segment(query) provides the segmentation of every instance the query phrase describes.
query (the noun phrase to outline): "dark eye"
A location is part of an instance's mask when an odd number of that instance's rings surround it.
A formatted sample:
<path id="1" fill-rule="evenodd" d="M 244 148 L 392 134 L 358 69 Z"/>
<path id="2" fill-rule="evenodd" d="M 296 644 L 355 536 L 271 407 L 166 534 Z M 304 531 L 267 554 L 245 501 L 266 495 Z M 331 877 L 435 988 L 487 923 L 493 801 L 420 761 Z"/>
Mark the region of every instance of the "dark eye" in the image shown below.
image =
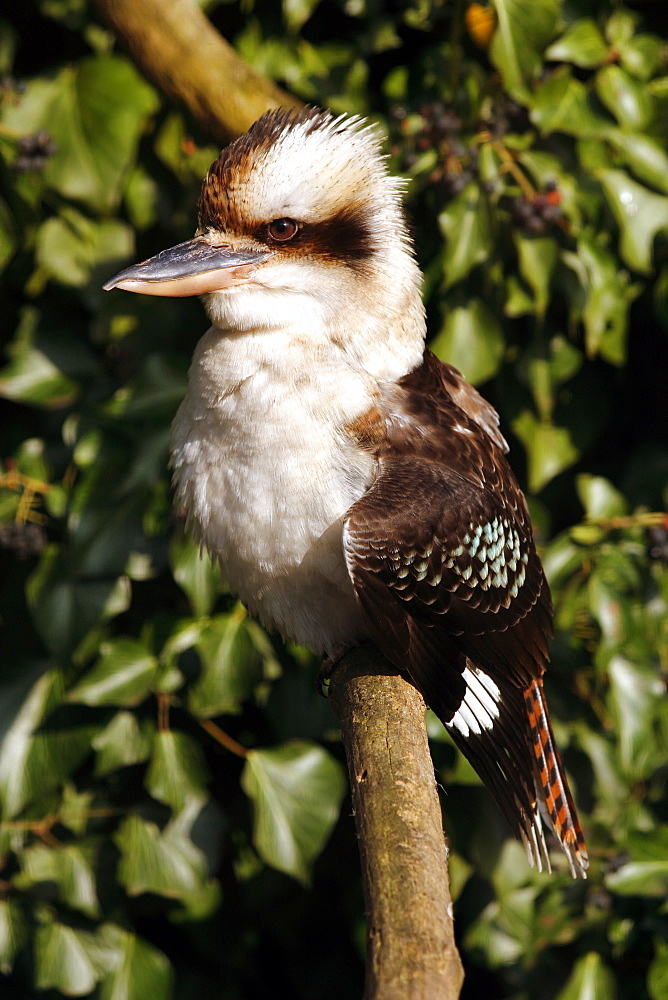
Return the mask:
<path id="1" fill-rule="evenodd" d="M 289 218 L 283 218 L 272 221 L 269 225 L 268 230 L 269 236 L 273 239 L 280 242 L 284 242 L 293 238 L 298 231 L 298 227 L 295 221 Z"/>

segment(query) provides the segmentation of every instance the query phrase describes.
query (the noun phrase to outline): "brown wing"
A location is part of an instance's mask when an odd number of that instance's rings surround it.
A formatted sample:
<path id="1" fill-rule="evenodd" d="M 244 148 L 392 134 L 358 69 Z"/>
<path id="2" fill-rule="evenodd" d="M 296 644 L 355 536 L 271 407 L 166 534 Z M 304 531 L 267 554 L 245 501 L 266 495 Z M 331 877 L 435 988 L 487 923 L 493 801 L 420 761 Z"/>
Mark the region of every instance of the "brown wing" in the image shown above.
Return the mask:
<path id="1" fill-rule="evenodd" d="M 493 793 L 509 820 L 518 827 L 534 861 L 548 863 L 538 815 L 534 756 L 524 694 L 543 673 L 548 657 L 547 641 L 553 630 L 550 594 L 536 553 L 526 503 L 500 447 L 504 443 L 489 407 L 472 389 L 462 390 L 460 374 L 427 354 L 422 368 L 388 389 L 377 407 L 385 433 L 374 438 L 380 473 L 368 492 L 349 509 L 344 528 L 344 547 L 351 580 L 373 638 L 389 660 L 406 671 Z"/>
<path id="2" fill-rule="evenodd" d="M 531 524 L 525 501 L 498 442 L 502 442 L 492 408 L 450 366 L 444 365 L 427 352 L 423 366 L 386 390 L 376 409 L 384 432 L 372 439 L 379 463 L 379 475 L 369 490 L 347 513 L 344 538 L 349 571 L 358 596 L 368 618 L 379 623 L 386 617 L 395 622 L 396 632 L 391 641 L 381 634 L 377 641 L 392 660 L 391 648 L 400 648 L 404 667 L 413 671 L 405 656 L 409 634 L 413 643 L 456 651 L 486 664 L 497 684 L 511 684 L 523 689 L 543 672 L 548 657 L 547 640 L 553 631 L 550 593 L 535 549 Z M 457 709 L 449 702 L 441 707 L 444 715 Z"/>

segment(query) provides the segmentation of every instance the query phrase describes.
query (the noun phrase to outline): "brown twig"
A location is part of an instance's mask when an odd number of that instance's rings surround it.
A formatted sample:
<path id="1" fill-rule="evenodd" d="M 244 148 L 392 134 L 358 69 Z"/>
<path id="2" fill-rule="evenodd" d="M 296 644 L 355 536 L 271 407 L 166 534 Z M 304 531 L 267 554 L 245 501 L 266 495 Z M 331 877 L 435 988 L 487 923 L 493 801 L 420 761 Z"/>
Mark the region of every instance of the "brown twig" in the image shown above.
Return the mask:
<path id="1" fill-rule="evenodd" d="M 242 758 L 248 756 L 248 750 L 209 719 L 200 719 L 199 722 L 203 729 L 215 740 L 229 751 Z"/>

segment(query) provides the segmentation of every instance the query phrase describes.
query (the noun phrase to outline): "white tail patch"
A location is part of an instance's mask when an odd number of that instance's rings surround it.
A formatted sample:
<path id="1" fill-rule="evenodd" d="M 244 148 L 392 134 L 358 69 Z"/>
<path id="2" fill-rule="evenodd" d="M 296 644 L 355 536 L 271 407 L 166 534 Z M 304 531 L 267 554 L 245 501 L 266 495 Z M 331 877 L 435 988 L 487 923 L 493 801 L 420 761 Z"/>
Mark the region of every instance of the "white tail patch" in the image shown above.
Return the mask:
<path id="1" fill-rule="evenodd" d="M 464 737 L 468 737 L 471 733 L 478 735 L 493 728 L 495 720 L 499 718 L 499 704 L 501 697 L 500 689 L 488 674 L 476 667 L 471 668 L 466 667 L 462 675 L 466 685 L 466 692 L 458 710 L 446 725 L 457 729 Z"/>

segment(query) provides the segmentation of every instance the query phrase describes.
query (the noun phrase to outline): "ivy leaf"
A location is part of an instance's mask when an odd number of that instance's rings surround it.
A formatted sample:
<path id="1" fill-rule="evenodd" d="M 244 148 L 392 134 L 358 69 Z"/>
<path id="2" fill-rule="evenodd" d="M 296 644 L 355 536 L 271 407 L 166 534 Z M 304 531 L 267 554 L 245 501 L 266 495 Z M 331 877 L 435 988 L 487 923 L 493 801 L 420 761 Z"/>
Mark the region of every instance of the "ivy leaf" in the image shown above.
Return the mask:
<path id="1" fill-rule="evenodd" d="M 183 732 L 166 731 L 156 733 L 150 765 L 145 780 L 146 788 L 154 798 L 168 805 L 176 812 L 180 812 L 191 798 L 198 799 L 202 804 L 206 797 L 205 786 L 208 777 L 200 746 L 190 737 Z"/>
<path id="2" fill-rule="evenodd" d="M 170 545 L 170 564 L 174 578 L 188 597 L 193 614 L 198 618 L 210 614 L 222 589 L 219 567 L 213 565 L 207 552 L 202 549 L 185 532 L 175 534 Z"/>
<path id="3" fill-rule="evenodd" d="M 597 176 L 601 182 L 611 209 L 621 233 L 620 250 L 622 257 L 632 269 L 648 275 L 652 268 L 653 241 L 657 233 L 668 229 L 668 198 L 657 195 L 635 182 L 623 171 L 602 169 L 597 172 Z"/>
<path id="4" fill-rule="evenodd" d="M 80 507 L 70 521 L 71 559 L 77 578 L 90 577 L 116 576 L 132 568 L 131 556 L 144 556 L 148 565 L 144 564 L 144 573 L 150 574 L 150 555 L 142 521 L 146 506 L 147 498 L 139 470 L 135 467 L 134 471 L 136 478 L 133 490 L 128 490 L 125 483 L 122 497 L 115 496 L 111 503 L 109 495 L 92 498 L 81 481 L 79 494 L 74 499 L 71 509 L 76 505 Z M 117 485 L 111 478 L 107 469 L 103 469 L 101 480 L 99 467 L 90 470 L 89 484 L 102 493 L 103 484 L 112 492 Z M 143 455 L 140 451 L 136 465 L 140 466 Z M 102 462 L 105 456 L 99 455 Z"/>
<path id="5" fill-rule="evenodd" d="M 555 404 L 555 391 L 558 386 L 572 378 L 582 366 L 582 355 L 571 343 L 561 336 L 555 334 L 546 345 L 542 337 L 536 338 L 533 345 L 525 353 L 521 361 L 518 371 L 523 376 L 533 395 L 541 419 L 550 422 Z"/>
<path id="6" fill-rule="evenodd" d="M 494 33 L 489 50 L 490 59 L 502 75 L 505 88 L 511 95 L 521 100 L 527 97 L 529 92 L 528 85 L 538 74 L 542 66 L 542 51 L 555 34 L 560 5 L 559 0 L 492 0 L 497 17 L 497 27 Z"/>
<path id="7" fill-rule="evenodd" d="M 554 335 L 549 342 L 549 352 L 550 376 L 553 384 L 557 386 L 569 381 L 581 368 L 583 363 L 582 353 L 565 337 L 560 335 Z"/>
<path id="8" fill-rule="evenodd" d="M 44 172 L 46 182 L 63 196 L 81 201 L 100 213 L 108 212 L 118 204 L 123 181 L 134 156 L 147 117 L 158 107 L 157 94 L 142 78 L 127 59 L 114 55 L 99 55 L 68 65 L 54 76 L 38 78 L 29 83 L 25 95 L 16 108 L 8 108 L 4 116 L 5 125 L 23 135 L 47 130 L 57 144 L 56 154 L 48 159 Z"/>
<path id="9" fill-rule="evenodd" d="M 615 977 L 611 971 L 604 963 L 600 955 L 595 952 L 589 952 L 577 961 L 568 982 L 558 995 L 557 1000 L 616 1000 L 617 994 Z"/>
<path id="10" fill-rule="evenodd" d="M 126 610 L 130 600 L 129 581 L 125 577 L 103 580 L 89 580 L 71 577 L 58 546 L 50 545 L 44 550 L 40 562 L 28 582 L 27 589 L 29 604 L 35 627 L 52 655 L 62 659 L 67 658 L 94 626 Z"/>
<path id="11" fill-rule="evenodd" d="M 587 552 L 583 547 L 574 543 L 569 532 L 564 532 L 553 540 L 542 554 L 542 559 L 544 570 L 551 588 L 561 590 L 569 579 L 577 573 L 587 557 Z"/>
<path id="12" fill-rule="evenodd" d="M 506 300 L 504 304 L 504 314 L 513 318 L 533 313 L 534 309 L 534 301 L 529 291 L 516 274 L 513 273 L 508 275 L 506 283 Z"/>
<path id="13" fill-rule="evenodd" d="M 283 17 L 287 28 L 289 32 L 296 33 L 309 18 L 318 4 L 319 0 L 282 0 L 282 5 Z"/>
<path id="14" fill-rule="evenodd" d="M 582 221 L 583 195 L 581 184 L 577 182 L 575 176 L 566 168 L 566 164 L 558 156 L 532 147 L 519 153 L 517 158 L 519 163 L 527 169 L 533 180 L 536 187 L 542 190 L 548 189 L 552 185 L 556 184 L 561 198 L 560 207 L 570 221 L 579 228 Z M 603 162 L 603 166 L 607 166 L 610 160 Z"/>
<path id="15" fill-rule="evenodd" d="M 464 305 L 455 306 L 448 311 L 444 326 L 431 345 L 431 349 L 441 358 L 460 369 L 469 382 L 476 385 L 485 381 L 494 376 L 498 371 L 502 361 L 505 345 L 504 335 L 500 324 L 494 315 L 480 298 L 472 298 Z"/>
<path id="16" fill-rule="evenodd" d="M 185 900 L 208 889 L 208 873 L 204 856 L 189 838 L 183 827 L 176 823 L 170 823 L 162 833 L 156 824 L 146 821 L 137 816 L 128 816 L 121 824 L 113 839 L 122 855 L 118 868 L 118 879 L 130 895 L 135 896 L 150 892 L 169 898 Z"/>
<path id="17" fill-rule="evenodd" d="M 617 65 L 607 65 L 596 74 L 595 81 L 596 92 L 601 101 L 622 126 L 638 131 L 646 127 L 653 114 L 652 100 L 644 83 L 636 80 Z"/>
<path id="18" fill-rule="evenodd" d="M 171 966 L 164 954 L 134 934 L 118 929 L 120 938 L 118 946 L 119 960 L 114 965 L 113 971 L 100 983 L 100 1000 L 145 1000 L 149 997 L 153 1000 L 169 1000 L 172 995 L 172 984 L 173 976 Z"/>
<path id="19" fill-rule="evenodd" d="M 117 705 L 127 707 L 136 705 L 145 699 L 150 692 L 158 667 L 157 660 L 142 642 L 128 638 L 121 638 L 103 643 L 100 648 L 101 654 L 94 666 L 90 669 L 68 694 L 68 701 L 81 702 L 90 705 Z"/>
<path id="20" fill-rule="evenodd" d="M 594 519 L 615 517 L 627 514 L 627 504 L 622 494 L 604 477 L 585 474 L 580 474 L 576 480 L 576 487 L 578 495 L 583 505 L 587 517 Z"/>
<path id="21" fill-rule="evenodd" d="M 31 684 L 21 706 L 5 732 L 0 748 L 0 800 L 3 818 L 8 819 L 16 815 L 29 803 L 42 799 L 56 786 L 69 778 L 72 772 L 90 752 L 90 741 L 96 730 L 92 726 L 46 730 L 42 725 L 50 713 L 62 703 L 64 694 L 62 676 L 58 670 L 46 671 Z"/>
<path id="22" fill-rule="evenodd" d="M 91 948 L 94 949 L 95 941 L 92 934 L 53 921 L 38 928 L 36 932 L 34 953 L 36 986 L 38 990 L 55 989 L 68 996 L 83 996 L 91 992 L 100 978 L 101 972 L 91 956 Z"/>
<path id="23" fill-rule="evenodd" d="M 448 288 L 468 275 L 474 266 L 487 258 L 492 246 L 487 204 L 477 184 L 471 183 L 451 202 L 439 217 L 439 223 L 442 231 L 446 238 L 446 245 L 442 260 L 445 278 L 445 287 Z"/>
<path id="24" fill-rule="evenodd" d="M 152 352 L 143 361 L 137 375 L 117 393 L 113 401 L 108 407 L 108 412 L 114 416 L 121 416 L 132 422 L 139 420 L 154 420 L 162 423 L 171 422 L 187 390 L 187 380 L 185 368 L 175 363 L 174 359 Z M 149 317 L 142 321 L 142 328 L 148 324 Z"/>
<path id="25" fill-rule="evenodd" d="M 55 323 L 52 316 L 47 322 L 38 309 L 27 307 L 22 312 L 14 339 L 6 348 L 10 361 L 0 372 L 0 395 L 8 399 L 47 409 L 61 408 L 70 405 L 79 397 L 81 390 L 79 379 L 83 376 L 91 376 L 96 370 L 96 362 L 89 348 Z"/>
<path id="26" fill-rule="evenodd" d="M 260 855 L 267 864 L 292 876 L 304 884 L 308 884 L 311 864 L 321 851 L 337 819 L 346 787 L 345 779 L 341 766 L 322 747 L 302 741 L 295 741 L 274 748 L 249 751 L 241 780 L 242 788 L 254 804 L 254 844 Z"/>
<path id="27" fill-rule="evenodd" d="M 652 138 L 635 131 L 613 130 L 608 137 L 608 141 L 637 177 L 641 180 L 651 185 L 664 194 L 668 194 L 668 156 L 659 144 Z"/>
<path id="28" fill-rule="evenodd" d="M 588 90 L 581 82 L 573 77 L 570 67 L 562 67 L 540 84 L 530 100 L 531 119 L 545 136 L 557 131 L 576 137 L 590 138 L 600 136 L 604 138 L 615 123 L 598 113 L 594 107 Z"/>
<path id="29" fill-rule="evenodd" d="M 64 285 L 71 286 L 82 286 L 90 280 L 93 270 L 132 256 L 134 251 L 134 234 L 127 224 L 119 220 L 91 220 L 72 208 L 64 207 L 59 215 L 46 220 L 38 231 L 35 250 L 37 263 L 47 275 Z"/>
<path id="30" fill-rule="evenodd" d="M 529 410 L 525 410 L 513 422 L 513 430 L 526 448 L 528 460 L 528 480 L 529 490 L 534 493 L 540 491 L 548 482 L 579 459 L 579 452 L 572 442 L 569 429 L 556 426 L 546 419 L 540 419 Z"/>
<path id="31" fill-rule="evenodd" d="M 23 889 L 42 883 L 51 882 L 58 886 L 61 900 L 90 918 L 94 919 L 100 916 L 100 908 L 97 896 L 95 875 L 90 860 L 78 846 L 68 844 L 57 849 L 38 844 L 30 847 L 23 851 L 21 857 L 21 872 L 13 880 L 17 887 Z"/>
<path id="32" fill-rule="evenodd" d="M 224 713 L 233 714 L 240 712 L 241 702 L 252 696 L 255 686 L 264 674 L 262 658 L 247 629 L 246 610 L 239 604 L 237 609 L 228 615 L 220 615 L 203 624 L 195 643 L 202 665 L 201 675 L 188 690 L 188 706 L 191 712 L 198 717 L 207 718 Z"/>
<path id="33" fill-rule="evenodd" d="M 562 261 L 576 273 L 582 288 L 580 304 L 580 313 L 585 329 L 585 343 L 588 357 L 592 358 L 600 354 L 604 359 L 615 365 L 622 365 L 626 358 L 626 346 L 629 308 L 638 291 L 635 287 L 630 285 L 628 273 L 618 269 L 617 260 L 609 250 L 598 245 L 585 235 L 578 240 L 576 254 L 566 250 L 562 254 Z"/>
<path id="34" fill-rule="evenodd" d="M 0 899 L 0 973 L 7 975 L 11 972 L 15 957 L 25 942 L 28 929 L 21 909 L 15 897 Z"/>
<path id="35" fill-rule="evenodd" d="M 50 921 L 37 932 L 35 955 L 37 979 L 45 989 L 52 985 L 67 996 L 76 996 L 88 993 L 87 984 L 94 980 L 100 984 L 100 1000 L 144 1000 L 148 996 L 157 1000 L 169 1000 L 171 984 L 171 969 L 164 955 L 133 934 L 112 923 L 104 923 L 93 933 Z"/>
<path id="36" fill-rule="evenodd" d="M 86 791 L 79 793 L 72 782 L 68 780 L 62 791 L 59 812 L 59 822 L 77 836 L 82 836 L 88 824 L 89 812 L 94 794 Z"/>
<path id="37" fill-rule="evenodd" d="M 186 152 L 189 136 L 187 124 L 183 116 L 177 113 L 168 114 L 155 141 L 155 152 L 165 165 L 169 167 L 184 187 L 194 178 L 201 182 L 212 161 L 218 154 L 219 150 L 218 146 L 197 147 Z"/>
<path id="38" fill-rule="evenodd" d="M 568 62 L 583 68 L 590 68 L 601 65 L 607 58 L 609 49 L 595 21 L 589 18 L 584 18 L 573 23 L 562 37 L 549 46 L 545 53 L 545 58 L 552 61 Z"/>
<path id="39" fill-rule="evenodd" d="M 466 938 L 466 947 L 480 950 L 485 956 L 486 962 L 494 968 L 516 961 L 525 953 L 532 935 L 533 909 L 536 890 L 525 885 L 521 887 L 499 887 L 497 898 L 490 902 L 478 919 L 469 928 Z M 517 854 L 513 851 L 509 853 L 513 860 L 513 864 L 505 868 L 514 878 L 521 869 Z M 501 881 L 499 868 L 503 872 L 501 863 L 497 868 L 495 882 Z"/>
<path id="40" fill-rule="evenodd" d="M 156 181 L 141 163 L 137 163 L 131 171 L 126 186 L 124 194 L 124 201 L 130 221 L 136 230 L 144 230 L 155 224 L 158 218 L 160 193 L 158 185 Z"/>
<path id="41" fill-rule="evenodd" d="M 600 627 L 604 644 L 599 648 L 599 658 L 605 661 L 606 656 L 610 658 L 610 652 L 619 646 L 622 636 L 622 606 L 619 599 L 619 593 L 607 573 L 599 568 L 589 576 L 587 587 L 588 602 L 591 614 Z M 595 544 L 600 540 L 600 528 L 595 525 L 582 525 L 571 530 L 571 535 L 578 541 L 587 542 L 586 529 L 589 528 L 594 537 L 588 540 Z M 622 691 L 624 677 L 622 673 L 621 678 Z"/>
<path id="42" fill-rule="evenodd" d="M 655 949 L 655 955 L 649 967 L 647 979 L 647 987 L 651 1000 L 663 1000 L 668 994 L 668 943 L 657 939 Z"/>
<path id="43" fill-rule="evenodd" d="M 648 768 L 653 771 L 652 749 L 648 745 L 647 734 L 650 730 L 664 693 L 664 685 L 654 671 L 632 662 L 621 654 L 612 657 L 608 665 L 608 674 L 610 682 L 611 707 L 619 736 L 618 751 L 623 773 L 634 779 L 645 778 Z"/>
<path id="44" fill-rule="evenodd" d="M 111 721 L 92 741 L 92 747 L 96 751 L 95 772 L 96 776 L 102 776 L 121 768 L 148 760 L 152 744 L 151 733 L 152 724 L 148 721 L 140 725 L 135 715 L 129 712 L 120 711 L 115 714 Z"/>
<path id="45" fill-rule="evenodd" d="M 668 894 L 668 859 L 653 861 L 632 861 L 616 871 L 605 876 L 605 886 L 618 895 L 627 896 L 647 896 L 665 899 Z"/>
<path id="46" fill-rule="evenodd" d="M 621 64 L 627 71 L 641 80 L 648 81 L 654 76 L 661 63 L 662 41 L 657 35 L 639 34 L 618 43 L 616 47 L 619 54 Z"/>
<path id="47" fill-rule="evenodd" d="M 578 730 L 578 742 L 589 757 L 596 779 L 596 785 L 600 801 L 611 809 L 614 815 L 618 815 L 618 810 L 627 804 L 628 794 L 628 787 L 620 774 L 614 755 L 614 748 L 609 740 L 589 730 L 581 725 Z"/>
<path id="48" fill-rule="evenodd" d="M 664 861 L 668 856 L 668 826 L 661 824 L 650 830 L 633 830 L 626 839 L 626 845 L 632 861 Z"/>
<path id="49" fill-rule="evenodd" d="M 558 258 L 558 246 L 555 239 L 547 236 L 541 237 L 529 237 L 515 231 L 514 236 L 518 253 L 519 269 L 521 275 L 534 293 L 534 306 L 536 314 L 540 319 L 544 316 L 549 300 L 549 286 Z"/>
<path id="50" fill-rule="evenodd" d="M 634 35 L 636 29 L 637 15 L 627 9 L 621 8 L 616 8 L 607 21 L 605 32 L 607 40 L 616 47 L 629 41 Z"/>

